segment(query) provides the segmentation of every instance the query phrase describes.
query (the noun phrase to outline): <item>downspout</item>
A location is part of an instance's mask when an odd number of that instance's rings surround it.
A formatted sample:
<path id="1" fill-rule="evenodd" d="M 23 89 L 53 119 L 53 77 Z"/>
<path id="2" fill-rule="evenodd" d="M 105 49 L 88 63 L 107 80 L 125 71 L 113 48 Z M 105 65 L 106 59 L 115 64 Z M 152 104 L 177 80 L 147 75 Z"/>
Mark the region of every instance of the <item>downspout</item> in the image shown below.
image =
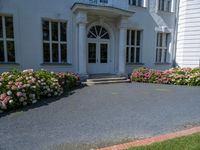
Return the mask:
<path id="1" fill-rule="evenodd" d="M 174 37 L 174 46 L 173 59 L 172 66 L 175 67 L 177 66 L 176 62 L 177 48 L 177 42 L 178 32 L 178 28 L 179 14 L 179 10 L 180 0 L 177 0 L 175 14 L 176 12 L 175 22 Z"/>

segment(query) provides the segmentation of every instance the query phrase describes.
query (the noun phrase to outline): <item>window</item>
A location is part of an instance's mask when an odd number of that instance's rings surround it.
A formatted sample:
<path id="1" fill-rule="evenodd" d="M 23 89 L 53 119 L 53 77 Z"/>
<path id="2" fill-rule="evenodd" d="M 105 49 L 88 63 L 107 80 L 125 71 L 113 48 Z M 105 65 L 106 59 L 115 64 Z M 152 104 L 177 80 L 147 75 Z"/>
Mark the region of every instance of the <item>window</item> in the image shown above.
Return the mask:
<path id="1" fill-rule="evenodd" d="M 89 0 L 90 3 L 94 3 L 97 4 L 97 0 Z"/>
<path id="2" fill-rule="evenodd" d="M 108 0 L 100 0 L 100 3 L 104 3 L 107 4 L 108 2 Z"/>
<path id="3" fill-rule="evenodd" d="M 156 63 L 167 63 L 167 57 L 169 46 L 169 42 L 170 34 L 168 33 L 157 33 L 157 41 L 156 56 Z"/>
<path id="4" fill-rule="evenodd" d="M 129 0 L 129 5 L 137 6 L 142 7 L 143 7 L 143 0 Z"/>
<path id="5" fill-rule="evenodd" d="M 44 63 L 67 63 L 67 24 L 66 22 L 56 21 L 51 21 L 43 20 L 43 55 Z"/>
<path id="6" fill-rule="evenodd" d="M 0 16 L 0 62 L 6 62 L 4 63 L 11 62 L 15 62 L 15 53 L 14 38 L 14 34 L 13 21 L 13 17 L 11 16 Z"/>
<path id="7" fill-rule="evenodd" d="M 89 0 L 90 3 L 95 4 L 108 4 L 108 0 Z"/>
<path id="8" fill-rule="evenodd" d="M 171 0 L 159 0 L 158 9 L 158 10 L 163 11 L 171 12 L 171 7 L 172 3 Z"/>
<path id="9" fill-rule="evenodd" d="M 127 40 L 126 55 L 126 62 L 129 63 L 140 63 L 140 59 L 141 47 L 141 31 L 137 30 L 128 30 L 127 33 Z"/>

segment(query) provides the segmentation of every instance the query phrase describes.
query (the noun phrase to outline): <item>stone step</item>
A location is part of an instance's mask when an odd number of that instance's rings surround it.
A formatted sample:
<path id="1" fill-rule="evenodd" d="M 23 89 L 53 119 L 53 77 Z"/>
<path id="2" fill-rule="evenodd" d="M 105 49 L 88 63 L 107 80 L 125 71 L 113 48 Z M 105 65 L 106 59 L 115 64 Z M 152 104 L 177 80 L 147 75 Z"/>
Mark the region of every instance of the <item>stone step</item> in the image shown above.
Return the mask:
<path id="1" fill-rule="evenodd" d="M 94 82 L 107 81 L 112 81 L 125 80 L 128 78 L 124 77 L 113 77 L 111 78 L 103 78 L 91 79 L 87 79 L 87 82 Z"/>
<path id="2" fill-rule="evenodd" d="M 89 81 L 82 83 L 88 86 L 96 85 L 103 84 L 111 84 L 124 83 L 130 83 L 131 82 L 130 79 L 126 79 L 122 80 L 123 79 L 119 80 L 108 80 L 104 81 L 106 80 L 102 81 L 94 81 L 96 82 L 92 81 Z"/>

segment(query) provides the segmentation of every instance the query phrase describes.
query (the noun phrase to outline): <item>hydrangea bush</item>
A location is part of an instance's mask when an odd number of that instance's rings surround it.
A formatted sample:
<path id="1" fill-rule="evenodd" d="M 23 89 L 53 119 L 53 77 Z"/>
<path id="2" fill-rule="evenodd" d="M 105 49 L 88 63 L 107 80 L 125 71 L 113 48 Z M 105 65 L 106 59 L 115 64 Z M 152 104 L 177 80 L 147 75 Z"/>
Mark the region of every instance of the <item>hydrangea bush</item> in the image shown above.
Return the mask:
<path id="1" fill-rule="evenodd" d="M 137 82 L 153 83 L 166 84 L 184 85 L 193 86 L 200 86 L 200 68 L 193 68 L 195 69 L 189 68 L 174 68 L 167 70 L 163 71 L 150 69 L 146 68 L 139 68 L 133 72 L 131 76 L 131 80 Z"/>
<path id="2" fill-rule="evenodd" d="M 10 109 L 13 109 L 35 103 L 42 98 L 47 97 L 57 96 L 61 95 L 64 91 L 74 89 L 80 81 L 79 75 L 74 73 L 59 73 L 49 72 L 45 70 L 35 71 L 35 72 L 31 69 L 29 70 L 25 70 L 21 72 L 19 71 L 3 72 L 5 73 L 0 74 L 0 112 Z"/>

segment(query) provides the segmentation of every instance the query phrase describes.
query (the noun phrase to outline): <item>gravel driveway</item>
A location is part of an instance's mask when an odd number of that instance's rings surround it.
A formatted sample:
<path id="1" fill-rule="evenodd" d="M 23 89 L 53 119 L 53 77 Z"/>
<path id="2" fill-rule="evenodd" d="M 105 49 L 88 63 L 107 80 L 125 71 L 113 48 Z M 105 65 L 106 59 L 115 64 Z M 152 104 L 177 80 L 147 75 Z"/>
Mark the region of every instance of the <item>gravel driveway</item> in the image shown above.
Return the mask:
<path id="1" fill-rule="evenodd" d="M 132 84 L 128 83 L 126 84 L 100 85 L 88 87 L 82 89 L 74 90 L 74 94 L 57 99 L 51 99 L 37 104 L 20 111 L 7 114 L 1 114 L 0 119 L 0 150 L 87 150 L 93 148 L 107 146 L 139 138 L 148 137 L 178 130 L 200 124 L 200 87 L 191 87 L 163 85 L 145 84 L 134 83 Z"/>

